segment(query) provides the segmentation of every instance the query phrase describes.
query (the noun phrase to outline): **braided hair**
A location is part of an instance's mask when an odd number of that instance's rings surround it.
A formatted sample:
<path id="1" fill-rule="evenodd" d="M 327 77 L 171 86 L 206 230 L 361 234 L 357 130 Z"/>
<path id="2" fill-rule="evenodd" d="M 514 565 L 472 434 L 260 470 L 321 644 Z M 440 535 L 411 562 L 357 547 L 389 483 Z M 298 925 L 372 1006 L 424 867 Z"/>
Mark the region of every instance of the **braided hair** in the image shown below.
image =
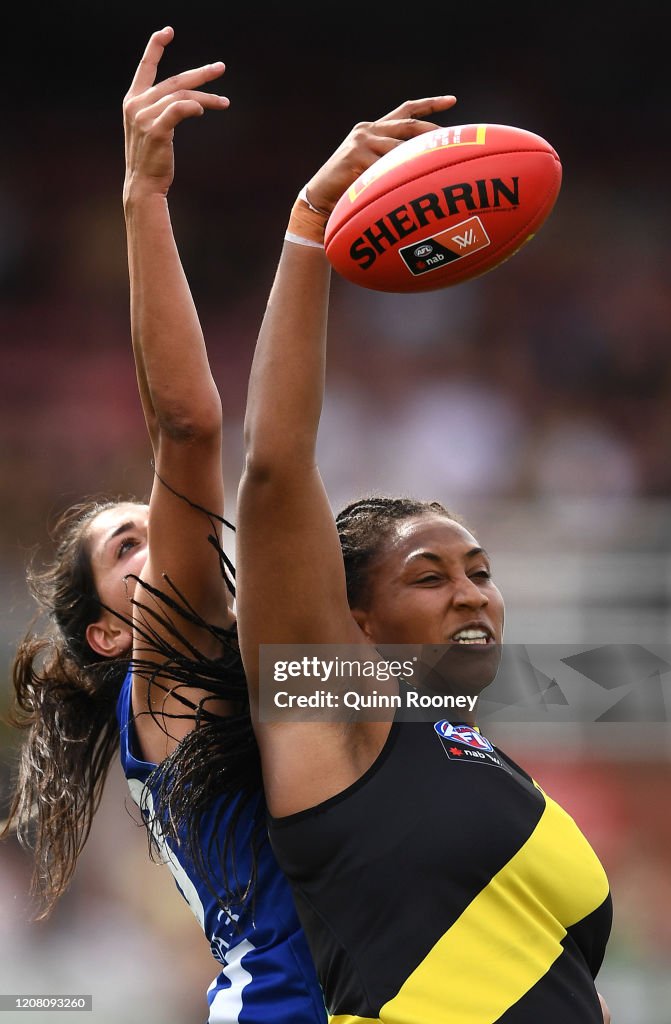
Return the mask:
<path id="1" fill-rule="evenodd" d="M 348 602 L 351 608 L 366 606 L 369 595 L 369 573 L 382 545 L 399 522 L 416 516 L 438 514 L 462 525 L 464 520 L 437 501 L 425 501 L 405 497 L 369 496 L 354 501 L 341 510 L 336 517 L 336 524 L 341 545 L 346 575 Z"/>
<path id="2" fill-rule="evenodd" d="M 221 908 L 231 914 L 250 898 L 253 911 L 259 849 L 267 841 L 260 755 L 251 719 L 247 684 L 234 626 L 228 629 L 215 626 L 202 619 L 166 574 L 162 591 L 131 575 L 144 593 L 143 599 L 133 598 L 135 643 L 130 668 L 148 683 L 147 711 L 168 735 L 170 718 L 191 719 L 195 725 L 153 770 L 146 781 L 139 805 L 145 812 L 150 857 L 163 860 L 164 839 L 194 866 Z M 178 493 L 159 477 L 160 483 L 209 519 L 211 530 L 207 539 L 218 555 L 222 576 L 231 595 L 235 597 L 235 569 L 219 543 L 217 523 L 234 530 L 232 524 Z M 195 644 L 184 637 L 176 624 L 175 615 L 216 639 L 219 654 L 213 658 L 205 657 Z M 251 869 L 238 873 L 236 833 L 250 805 L 254 823 L 248 835 Z M 178 701 L 183 711 L 157 715 L 152 692 L 157 691 Z M 232 713 L 224 715 L 208 710 L 208 704 L 223 700 L 231 703 Z M 212 811 L 208 845 L 202 844 L 203 818 Z M 194 688 L 207 693 L 196 705 L 189 695 Z M 228 820 L 223 833 L 219 827 L 226 816 Z"/>

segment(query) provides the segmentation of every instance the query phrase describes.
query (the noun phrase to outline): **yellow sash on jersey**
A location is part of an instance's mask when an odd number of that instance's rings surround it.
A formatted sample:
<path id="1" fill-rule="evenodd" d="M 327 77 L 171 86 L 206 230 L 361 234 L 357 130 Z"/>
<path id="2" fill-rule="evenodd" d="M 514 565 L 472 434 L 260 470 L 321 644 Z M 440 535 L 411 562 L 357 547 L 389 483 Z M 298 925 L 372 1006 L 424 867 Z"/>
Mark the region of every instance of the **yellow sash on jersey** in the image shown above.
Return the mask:
<path id="1" fill-rule="evenodd" d="M 536 828 L 522 847 L 471 902 L 402 985 L 397 995 L 381 1007 L 379 1019 L 347 1014 L 331 1015 L 328 1024 L 492 1024 L 545 975 L 562 952 L 566 930 L 601 906 L 609 891 L 608 880 L 596 855 L 571 817 L 545 793 L 546 806 Z"/>

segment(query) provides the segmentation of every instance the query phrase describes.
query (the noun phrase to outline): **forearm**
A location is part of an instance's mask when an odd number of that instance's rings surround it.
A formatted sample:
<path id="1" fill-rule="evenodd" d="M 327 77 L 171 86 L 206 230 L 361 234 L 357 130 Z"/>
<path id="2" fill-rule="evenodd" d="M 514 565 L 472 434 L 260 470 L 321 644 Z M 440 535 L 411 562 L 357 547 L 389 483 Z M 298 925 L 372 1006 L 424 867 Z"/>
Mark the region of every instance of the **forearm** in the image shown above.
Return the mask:
<path id="1" fill-rule="evenodd" d="M 167 201 L 164 195 L 157 193 L 135 194 L 131 188 L 125 196 L 124 207 L 126 222 L 130 287 L 131 332 L 140 394 L 149 432 L 155 450 L 161 434 L 188 439 L 195 435 L 220 429 L 221 408 L 218 392 L 211 374 L 201 327 L 174 238 Z"/>
<path id="2" fill-rule="evenodd" d="M 245 425 L 245 441 L 248 469 L 264 474 L 298 469 L 314 462 L 317 433 L 323 400 L 325 371 L 327 319 L 330 278 L 330 266 L 322 250 L 286 241 L 284 245 L 257 343 L 250 376 Z"/>
<path id="3" fill-rule="evenodd" d="M 259 337 L 251 373 L 245 427 L 247 466 L 260 479 L 281 468 L 285 474 L 314 461 L 318 423 L 323 400 L 329 278 L 329 265 L 323 249 L 286 241 Z M 418 119 L 426 113 L 446 110 L 454 104 L 453 95 L 407 101 L 377 122 L 359 122 L 307 185 L 308 201 L 298 200 L 289 223 L 290 233 L 316 242 L 339 197 L 364 170 L 403 141 L 434 129 L 435 124 Z"/>

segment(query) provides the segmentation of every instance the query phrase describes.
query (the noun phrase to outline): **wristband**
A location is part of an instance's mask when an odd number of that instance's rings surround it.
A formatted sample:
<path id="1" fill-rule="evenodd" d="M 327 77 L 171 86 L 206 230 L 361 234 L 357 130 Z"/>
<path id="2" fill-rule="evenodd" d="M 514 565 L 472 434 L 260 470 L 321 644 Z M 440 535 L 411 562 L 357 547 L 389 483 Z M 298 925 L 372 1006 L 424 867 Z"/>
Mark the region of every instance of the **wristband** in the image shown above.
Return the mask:
<path id="1" fill-rule="evenodd" d="M 297 198 L 303 200 L 312 212 L 319 214 L 327 219 L 331 214 L 326 213 L 313 205 L 310 200 L 307 193 L 307 184 L 302 187 Z"/>
<path id="2" fill-rule="evenodd" d="M 305 246 L 324 250 L 324 243 L 322 242 L 314 241 L 294 233 L 287 230 L 284 237 L 286 241 Z"/>
<path id="3" fill-rule="evenodd" d="M 304 186 L 293 204 L 285 236 L 285 240 L 295 243 L 317 248 L 323 248 L 325 228 L 329 215 L 313 206 L 307 197 L 306 186 Z"/>

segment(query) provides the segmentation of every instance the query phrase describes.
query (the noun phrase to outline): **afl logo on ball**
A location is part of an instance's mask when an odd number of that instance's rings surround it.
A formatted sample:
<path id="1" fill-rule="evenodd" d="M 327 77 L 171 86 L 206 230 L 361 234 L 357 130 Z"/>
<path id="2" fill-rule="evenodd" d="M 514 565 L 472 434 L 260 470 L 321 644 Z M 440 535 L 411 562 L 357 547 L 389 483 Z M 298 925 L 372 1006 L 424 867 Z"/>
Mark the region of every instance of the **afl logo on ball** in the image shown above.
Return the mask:
<path id="1" fill-rule="evenodd" d="M 454 725 L 447 720 L 443 720 L 434 724 L 434 729 L 442 738 L 459 743 L 471 748 L 490 752 L 494 749 L 491 743 L 474 728 L 467 725 Z"/>
<path id="2" fill-rule="evenodd" d="M 401 257 L 411 274 L 417 276 L 430 272 L 447 263 L 454 262 L 490 246 L 490 240 L 479 217 L 473 217 L 418 243 L 402 247 L 398 250 Z"/>

